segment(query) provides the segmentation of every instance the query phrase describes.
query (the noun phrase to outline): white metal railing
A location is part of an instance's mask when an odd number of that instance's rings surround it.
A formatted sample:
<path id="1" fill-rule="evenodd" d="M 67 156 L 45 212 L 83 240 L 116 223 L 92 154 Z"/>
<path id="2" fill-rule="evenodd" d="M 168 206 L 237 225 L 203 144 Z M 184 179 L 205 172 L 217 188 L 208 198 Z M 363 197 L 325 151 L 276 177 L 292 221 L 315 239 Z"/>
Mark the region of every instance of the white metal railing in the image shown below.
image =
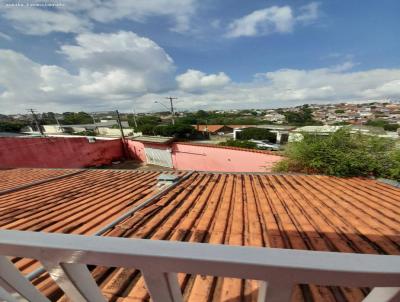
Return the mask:
<path id="1" fill-rule="evenodd" d="M 109 237 L 93 237 L 87 236 L 1 230 L 0 235 L 0 300 L 17 301 L 21 296 L 29 301 L 49 302 L 20 272 L 11 262 L 7 256 L 32 258 L 40 261 L 58 285 L 72 301 L 106 301 L 87 268 L 86 264 L 110 267 L 129 267 L 141 270 L 148 290 L 154 302 L 170 302 L 183 300 L 176 273 L 186 273 L 260 280 L 259 301 L 275 302 L 280 301 L 290 301 L 292 287 L 296 284 L 310 284 L 355 287 L 369 287 L 374 288 L 364 300 L 368 302 L 391 302 L 400 301 L 400 256 L 391 256 L 356 254 L 233 246 Z"/>

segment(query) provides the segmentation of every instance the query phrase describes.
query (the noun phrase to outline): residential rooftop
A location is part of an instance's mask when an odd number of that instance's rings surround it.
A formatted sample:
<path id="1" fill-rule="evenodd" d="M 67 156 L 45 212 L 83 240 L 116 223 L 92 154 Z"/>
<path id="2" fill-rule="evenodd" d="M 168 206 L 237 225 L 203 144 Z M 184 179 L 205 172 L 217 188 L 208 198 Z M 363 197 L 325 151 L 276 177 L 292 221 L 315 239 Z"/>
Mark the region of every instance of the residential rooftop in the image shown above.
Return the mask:
<path id="1" fill-rule="evenodd" d="M 108 230 L 103 236 L 150 239 L 307 250 L 390 255 L 400 255 L 400 208 L 400 189 L 371 179 L 354 178 L 348 179 L 316 175 L 296 175 L 208 173 L 195 172 L 191 174 L 183 172 L 174 175 L 187 178 L 161 196 L 156 196 L 160 189 L 157 185 L 160 172 L 142 172 L 122 170 L 67 170 L 33 169 L 0 170 L 0 183 L 10 183 L 8 179 L 16 179 L 16 189 L 12 192 L 0 193 L 0 228 L 5 229 L 91 235 L 134 207 L 154 196 L 154 200 Z M 186 301 L 257 301 L 258 281 L 178 274 L 178 280 Z M 119 268 L 89 267 L 103 294 L 111 301 L 149 301 L 149 295 L 139 271 L 133 268 Z M 326 287 L 311 285 L 300 285 L 295 288 L 292 301 L 361 301 L 369 289 Z M 32 282 L 53 301 L 66 301 L 65 295 L 45 272 Z M 14 262 L 25 275 L 40 266 L 35 260 L 15 258 Z"/>

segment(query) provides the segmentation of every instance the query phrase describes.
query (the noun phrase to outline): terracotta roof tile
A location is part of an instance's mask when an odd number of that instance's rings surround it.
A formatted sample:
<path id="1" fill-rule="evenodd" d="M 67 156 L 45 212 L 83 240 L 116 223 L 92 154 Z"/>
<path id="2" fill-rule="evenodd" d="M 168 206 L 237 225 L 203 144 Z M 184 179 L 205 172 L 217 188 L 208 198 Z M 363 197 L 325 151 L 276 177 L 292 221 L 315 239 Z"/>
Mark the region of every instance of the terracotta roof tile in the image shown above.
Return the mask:
<path id="1" fill-rule="evenodd" d="M 353 178 L 349 179 L 315 175 L 287 175 L 194 173 L 191 177 L 165 195 L 110 230 L 105 236 L 170 240 L 311 250 L 400 255 L 400 239 L 398 235 L 400 230 L 400 189 L 368 179 Z M 40 231 L 90 234 L 101 225 L 110 221 L 127 208 L 154 192 L 155 177 L 158 173 L 123 171 L 89 170 L 82 174 L 75 175 L 0 197 L 0 227 L 18 229 L 34 229 Z M 178 278 L 187 301 L 255 301 L 258 289 L 257 281 L 179 274 Z M 91 270 L 104 294 L 113 301 L 148 301 L 149 297 L 140 273 L 132 268 L 110 268 L 96 267 Z M 296 287 L 292 301 L 360 301 L 369 290 L 302 285 Z M 63 302 L 62 293 L 46 274 L 34 283 L 54 301 L 60 298 Z M 31 271 L 35 264 L 34 260 L 22 259 L 15 262 L 24 272 Z"/>
<path id="2" fill-rule="evenodd" d="M 223 128 L 225 127 L 229 127 L 230 126 L 220 125 L 191 125 L 197 130 L 203 132 L 205 131 L 213 133 L 217 132 Z"/>
<path id="3" fill-rule="evenodd" d="M 41 169 L 21 168 L 16 169 L 8 169 L 0 170 L 0 191 L 11 189 L 17 187 L 24 185 L 32 184 L 32 183 L 49 179 L 60 176 L 69 174 L 78 171 L 73 169 Z"/>

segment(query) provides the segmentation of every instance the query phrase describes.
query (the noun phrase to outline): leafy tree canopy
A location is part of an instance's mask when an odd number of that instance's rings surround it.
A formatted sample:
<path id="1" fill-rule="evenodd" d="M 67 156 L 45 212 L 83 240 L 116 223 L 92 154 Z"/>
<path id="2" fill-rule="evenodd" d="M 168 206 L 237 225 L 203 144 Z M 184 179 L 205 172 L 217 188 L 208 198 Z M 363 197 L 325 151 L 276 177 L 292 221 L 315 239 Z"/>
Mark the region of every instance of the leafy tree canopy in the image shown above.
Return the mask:
<path id="1" fill-rule="evenodd" d="M 28 125 L 28 123 L 27 122 L 13 121 L 0 121 L 0 132 L 20 132 L 22 128 Z"/>
<path id="2" fill-rule="evenodd" d="M 260 128 L 245 128 L 237 134 L 239 139 L 244 140 L 248 140 L 252 139 L 259 140 L 267 140 L 273 143 L 276 143 L 276 135 L 275 133 L 271 133 L 269 130 Z"/>
<path id="3" fill-rule="evenodd" d="M 92 118 L 88 113 L 82 112 L 77 112 L 79 113 L 73 112 L 64 112 L 63 115 L 63 124 L 67 125 L 82 124 L 91 124 L 93 123 L 93 119 Z"/>
<path id="4" fill-rule="evenodd" d="M 219 143 L 219 145 L 226 146 L 238 147 L 245 148 L 253 149 L 257 149 L 257 144 L 253 142 L 245 140 L 233 140 L 231 139 L 224 142 Z"/>
<path id="5" fill-rule="evenodd" d="M 376 119 L 374 120 L 368 120 L 366 124 L 366 125 L 371 126 L 384 128 L 384 130 L 389 131 L 396 131 L 400 126 L 400 125 L 396 124 L 390 124 L 388 121 L 380 119 Z"/>
<path id="6" fill-rule="evenodd" d="M 373 136 L 369 136 L 360 134 L 351 134 L 348 129 L 341 129 L 328 136 L 322 136 L 310 134 L 303 134 L 304 138 L 302 141 L 289 143 L 285 151 L 286 159 L 280 162 L 274 167 L 275 171 L 282 172 L 317 173 L 342 177 L 361 176 L 369 176 L 393 178 L 400 181 L 400 151 L 396 148 L 393 140 L 385 139 Z"/>
<path id="7" fill-rule="evenodd" d="M 41 124 L 48 125 L 56 124 L 57 122 L 55 116 L 56 115 L 52 112 L 48 112 L 46 113 L 42 113 L 41 120 Z"/>
<path id="8" fill-rule="evenodd" d="M 152 115 L 147 115 L 143 116 L 136 116 L 136 122 L 138 126 L 139 129 L 138 130 L 144 132 L 141 130 L 144 125 L 152 125 L 153 127 L 159 125 L 162 121 L 160 117 Z M 133 115 L 129 114 L 131 115 L 128 115 L 128 122 L 129 126 L 133 127 L 135 126 L 134 119 Z"/>
<path id="9" fill-rule="evenodd" d="M 288 124 L 299 126 L 314 125 L 322 125 L 322 123 L 313 119 L 312 112 L 312 111 L 307 104 L 302 106 L 298 112 L 286 111 L 281 113 L 286 117 Z"/>

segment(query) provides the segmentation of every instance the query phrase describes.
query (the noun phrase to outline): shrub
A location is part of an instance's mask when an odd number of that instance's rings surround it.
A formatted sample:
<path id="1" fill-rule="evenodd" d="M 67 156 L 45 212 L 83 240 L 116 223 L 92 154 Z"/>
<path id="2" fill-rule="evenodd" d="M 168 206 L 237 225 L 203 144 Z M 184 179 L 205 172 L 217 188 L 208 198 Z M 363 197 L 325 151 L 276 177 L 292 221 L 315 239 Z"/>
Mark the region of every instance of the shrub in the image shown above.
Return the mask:
<path id="1" fill-rule="evenodd" d="M 139 126 L 138 127 L 138 131 L 145 135 L 152 135 L 156 134 L 154 132 L 155 126 L 152 124 L 144 124 Z"/>
<path id="2" fill-rule="evenodd" d="M 231 139 L 227 141 L 219 143 L 219 145 L 226 146 L 238 147 L 245 148 L 253 149 L 257 149 L 257 144 L 253 142 L 245 140 L 233 140 Z"/>
<path id="3" fill-rule="evenodd" d="M 397 130 L 400 126 L 400 125 L 396 124 L 387 124 L 383 126 L 384 130 L 389 131 L 397 131 Z"/>
<path id="4" fill-rule="evenodd" d="M 194 133 L 197 131 L 190 125 L 182 124 L 177 124 L 175 125 L 161 125 L 157 126 L 154 128 L 154 132 L 156 135 L 167 136 L 172 136 L 180 138 L 185 138 L 189 137 Z"/>
<path id="5" fill-rule="evenodd" d="M 303 134 L 304 138 L 302 141 L 289 143 L 285 151 L 286 159 L 275 165 L 274 170 L 280 172 L 318 173 L 343 177 L 358 176 L 369 176 L 398 178 L 400 173 L 400 151 L 396 150 L 392 140 L 358 134 L 351 134 L 347 129 L 341 129 L 334 133 L 325 137 L 309 134 Z"/>
<path id="6" fill-rule="evenodd" d="M 276 135 L 275 133 L 271 133 L 269 130 L 260 128 L 246 128 L 239 132 L 238 133 L 238 138 L 241 140 L 247 140 L 251 139 L 260 140 L 267 140 L 271 142 L 272 143 L 276 143 Z"/>
<path id="7" fill-rule="evenodd" d="M 28 125 L 28 123 L 24 122 L 17 122 L 11 121 L 13 122 L 5 121 L 0 121 L 0 132 L 17 132 L 21 131 L 22 128 Z"/>

